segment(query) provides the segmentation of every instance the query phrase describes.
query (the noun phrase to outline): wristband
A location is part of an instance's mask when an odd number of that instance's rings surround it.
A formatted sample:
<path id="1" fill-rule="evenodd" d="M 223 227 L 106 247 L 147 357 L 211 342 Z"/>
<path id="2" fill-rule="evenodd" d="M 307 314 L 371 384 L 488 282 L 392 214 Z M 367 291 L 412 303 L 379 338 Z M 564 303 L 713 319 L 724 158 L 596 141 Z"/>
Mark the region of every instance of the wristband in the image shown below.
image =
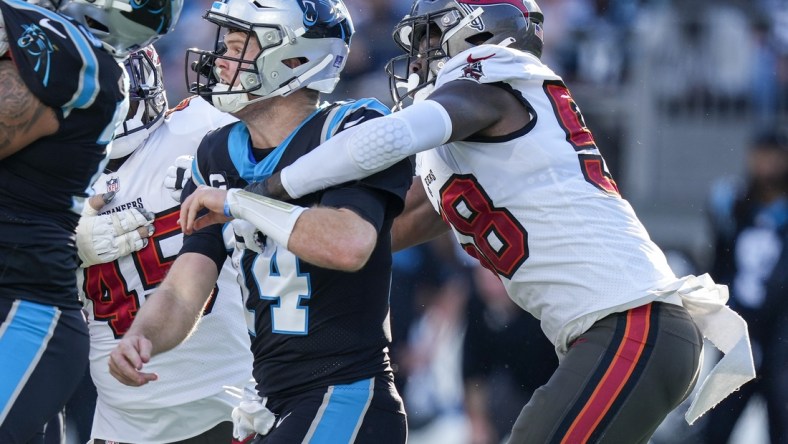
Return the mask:
<path id="1" fill-rule="evenodd" d="M 228 191 L 224 206 L 226 215 L 247 221 L 280 245 L 286 248 L 291 234 L 297 220 L 306 208 L 290 204 L 238 189 L 232 189 Z"/>

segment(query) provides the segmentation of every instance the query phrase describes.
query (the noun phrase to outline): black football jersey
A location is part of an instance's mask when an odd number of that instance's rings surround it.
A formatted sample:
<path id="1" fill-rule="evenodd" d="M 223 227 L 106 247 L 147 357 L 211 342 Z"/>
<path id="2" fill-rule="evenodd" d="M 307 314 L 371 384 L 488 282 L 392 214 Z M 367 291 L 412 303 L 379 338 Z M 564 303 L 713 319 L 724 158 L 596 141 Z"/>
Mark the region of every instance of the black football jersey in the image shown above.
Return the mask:
<path id="1" fill-rule="evenodd" d="M 404 207 L 404 198 L 412 179 L 412 166 L 407 159 L 388 169 L 362 180 L 344 184 L 294 200 L 294 204 L 307 207 L 317 205 L 350 209 L 373 224 L 378 232 L 378 242 L 368 263 L 360 271 L 353 273 L 325 269 L 302 260 L 268 238 L 262 254 L 247 250 L 237 250 L 232 257 L 239 269 L 255 359 L 254 372 L 260 393 L 265 396 L 287 394 L 333 384 L 350 382 L 390 371 L 388 348 L 391 338 L 388 315 L 391 272 L 391 223 Z M 339 131 L 356 124 L 388 113 L 388 109 L 374 98 L 323 106 L 307 119 L 281 144 L 259 161 L 255 161 L 248 131 L 243 123 L 232 124 L 207 135 L 198 150 L 193 170 L 194 182 L 222 188 L 241 188 L 254 181 L 262 180 L 296 160 Z M 221 225 L 214 225 L 185 238 L 183 252 L 198 252 L 212 257 L 219 268 L 226 257 Z M 184 189 L 184 199 L 197 185 L 192 184 Z"/>
<path id="2" fill-rule="evenodd" d="M 104 166 L 108 146 L 117 124 L 125 118 L 127 106 L 124 70 L 95 37 L 76 22 L 54 12 L 17 0 L 0 0 L 0 4 L 9 44 L 9 55 L 29 90 L 46 105 L 55 110 L 60 126 L 57 133 L 37 140 L 16 153 L 0 161 L 0 266 L 11 263 L 18 271 L 0 274 L 1 296 L 18 297 L 53 305 L 78 307 L 75 276 L 77 261 L 74 232 L 90 186 Z"/>

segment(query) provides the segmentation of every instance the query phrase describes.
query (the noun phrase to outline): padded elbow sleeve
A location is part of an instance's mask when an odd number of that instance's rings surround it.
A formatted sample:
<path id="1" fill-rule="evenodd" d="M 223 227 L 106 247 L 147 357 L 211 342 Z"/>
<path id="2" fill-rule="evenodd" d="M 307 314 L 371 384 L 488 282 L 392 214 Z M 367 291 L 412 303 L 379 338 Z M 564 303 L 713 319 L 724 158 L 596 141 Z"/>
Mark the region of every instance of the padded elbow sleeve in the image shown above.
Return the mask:
<path id="1" fill-rule="evenodd" d="M 292 164 L 281 171 L 281 184 L 292 198 L 297 198 L 319 190 L 353 180 L 357 180 L 382 170 L 413 154 L 439 146 L 447 142 L 452 134 L 451 120 L 447 112 L 438 102 L 425 100 L 393 114 L 364 122 L 364 123 L 339 133 Z"/>
<path id="2" fill-rule="evenodd" d="M 362 131 L 356 131 L 350 137 L 347 143 L 347 151 L 360 169 L 371 172 L 377 172 L 411 155 L 443 144 L 448 141 L 452 131 L 451 121 L 445 109 L 435 101 L 425 100 L 394 114 L 367 122 Z"/>

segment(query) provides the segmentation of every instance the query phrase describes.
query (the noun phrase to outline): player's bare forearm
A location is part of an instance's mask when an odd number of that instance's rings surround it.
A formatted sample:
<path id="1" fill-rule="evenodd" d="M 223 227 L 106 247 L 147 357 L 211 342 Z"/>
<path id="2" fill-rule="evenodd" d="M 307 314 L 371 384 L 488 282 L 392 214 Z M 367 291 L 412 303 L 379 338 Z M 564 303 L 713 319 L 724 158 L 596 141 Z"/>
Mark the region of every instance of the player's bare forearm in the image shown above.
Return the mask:
<path id="1" fill-rule="evenodd" d="M 158 379 L 158 374 L 146 372 L 144 366 L 157 354 L 172 349 L 183 341 L 195 327 L 205 303 L 215 284 L 218 272 L 212 260 L 198 253 L 185 253 L 176 260 L 164 281 L 146 301 L 137 314 L 129 330 L 110 354 L 109 371 L 121 383 L 131 386 L 140 386 Z"/>
<path id="2" fill-rule="evenodd" d="M 392 242 L 392 251 L 397 251 L 426 242 L 439 236 L 449 230 L 448 226 L 432 206 L 421 183 L 421 178 L 416 175 L 407 194 L 404 211 L 395 219 L 391 230 Z"/>
<path id="3" fill-rule="evenodd" d="M 250 184 L 244 188 L 247 191 L 264 196 L 279 200 L 286 201 L 293 199 L 287 192 L 282 184 L 280 172 L 276 172 L 266 180 Z"/>
<path id="4" fill-rule="evenodd" d="M 350 272 L 359 270 L 366 264 L 377 242 L 377 232 L 371 223 L 349 209 L 340 209 L 324 207 L 314 207 L 302 213 L 295 226 L 288 243 L 288 249 L 302 259 L 319 266 L 326 268 Z"/>
<path id="5" fill-rule="evenodd" d="M 218 272 L 213 261 L 206 256 L 196 253 L 184 253 L 174 262 L 166 278 L 141 308 L 129 331 L 149 338 L 152 343 L 152 356 L 169 350 L 181 343 L 191 332 L 199 319 L 206 301 L 212 292 L 218 276 Z"/>
<path id="6" fill-rule="evenodd" d="M 0 62 L 0 159 L 10 156 L 41 137 L 53 134 L 58 131 L 59 125 L 54 110 L 44 105 L 27 87 L 22 80 L 13 62 L 6 60 Z"/>
<path id="7" fill-rule="evenodd" d="M 224 214 L 224 208 L 227 191 L 202 185 L 195 190 L 181 205 L 179 223 L 181 226 L 183 233 L 189 235 L 198 230 L 210 225 L 218 223 L 225 223 L 231 219 Z M 208 213 L 198 216 L 203 209 L 207 209 Z"/>

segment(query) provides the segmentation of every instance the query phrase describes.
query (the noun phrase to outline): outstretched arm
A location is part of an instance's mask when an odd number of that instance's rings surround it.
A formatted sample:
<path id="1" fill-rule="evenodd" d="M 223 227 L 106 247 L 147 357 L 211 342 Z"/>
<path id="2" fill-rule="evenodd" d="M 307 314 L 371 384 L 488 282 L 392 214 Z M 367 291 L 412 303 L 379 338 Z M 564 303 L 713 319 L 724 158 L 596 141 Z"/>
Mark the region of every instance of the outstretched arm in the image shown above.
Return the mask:
<path id="1" fill-rule="evenodd" d="M 199 253 L 185 253 L 177 258 L 161 285 L 148 298 L 137 314 L 129 330 L 110 355 L 109 368 L 111 374 L 122 383 L 132 386 L 143 385 L 158 378 L 157 374 L 142 372 L 143 366 L 155 355 L 171 349 L 182 342 L 192 331 L 201 315 L 205 303 L 213 290 L 218 274 L 216 264 L 209 258 Z"/>
<path id="2" fill-rule="evenodd" d="M 38 139 L 56 133 L 60 127 L 55 111 L 42 103 L 26 86 L 13 62 L 9 60 L 0 60 L 0 160 L 17 152 Z"/>
<path id="3" fill-rule="evenodd" d="M 287 200 L 342 183 L 362 178 L 384 169 L 413 154 L 434 148 L 448 142 L 464 140 L 474 134 L 490 136 L 510 133 L 524 126 L 530 118 L 525 108 L 510 92 L 496 86 L 461 80 L 456 80 L 443 85 L 432 93 L 429 99 L 414 104 L 403 110 L 390 115 L 370 120 L 336 135 L 308 154 L 263 182 L 249 185 L 247 191 L 281 200 Z"/>
<path id="4" fill-rule="evenodd" d="M 281 186 L 290 196 L 299 197 L 311 192 L 365 177 L 387 168 L 411 155 L 440 145 L 448 141 L 452 131 L 452 122 L 448 112 L 437 101 L 427 100 L 413 105 L 402 111 L 367 121 L 357 126 L 341 132 L 281 171 L 280 180 Z"/>

